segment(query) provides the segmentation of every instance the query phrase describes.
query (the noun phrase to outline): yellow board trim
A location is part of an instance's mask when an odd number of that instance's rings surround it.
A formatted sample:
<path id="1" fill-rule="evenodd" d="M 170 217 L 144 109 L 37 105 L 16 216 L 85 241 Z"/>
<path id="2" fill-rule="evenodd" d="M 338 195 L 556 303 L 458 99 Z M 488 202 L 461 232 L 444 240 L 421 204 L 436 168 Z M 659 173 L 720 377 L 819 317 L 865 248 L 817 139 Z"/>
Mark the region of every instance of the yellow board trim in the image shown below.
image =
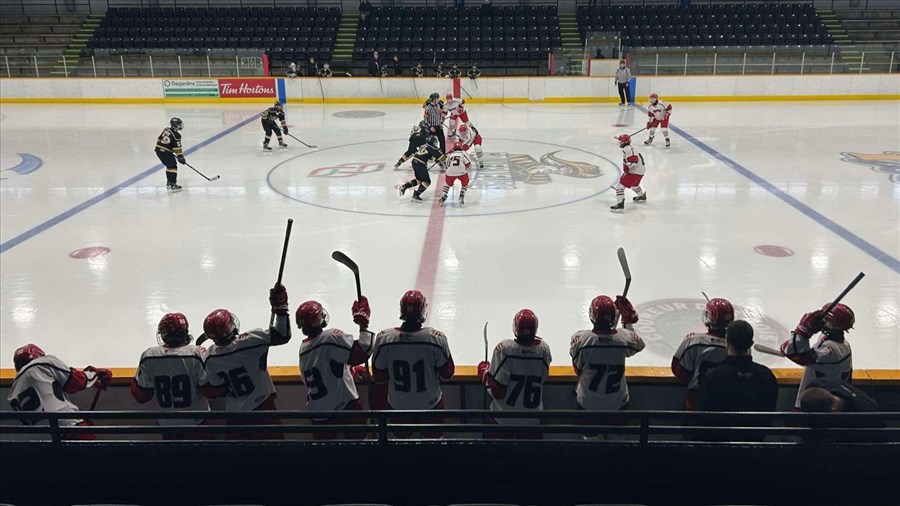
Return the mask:
<path id="1" fill-rule="evenodd" d="M 241 99 L 219 98 L 76 98 L 0 98 L 0 104 L 203 104 L 226 103 L 242 104 L 249 103 L 271 103 L 275 98 L 251 98 Z M 802 96 L 782 95 L 688 96 L 667 96 L 666 100 L 672 102 L 739 102 L 826 101 L 885 100 L 900 100 L 900 94 L 850 94 L 848 95 L 806 95 Z M 478 104 L 521 104 L 525 103 L 542 104 L 615 103 L 619 100 L 614 97 L 547 97 L 542 100 L 530 100 L 526 98 L 466 98 L 467 103 Z M 424 98 L 386 98 L 382 97 L 364 98 L 329 98 L 323 99 L 311 97 L 307 99 L 288 99 L 287 103 L 316 105 L 321 104 L 421 104 Z"/>
<path id="2" fill-rule="evenodd" d="M 669 367 L 659 366 L 627 366 L 626 377 L 629 382 L 649 384 L 678 384 Z M 900 370 L 888 369 L 855 369 L 853 373 L 853 383 L 859 385 L 891 386 L 900 385 Z M 300 383 L 301 378 L 298 366 L 270 366 L 268 370 L 274 381 L 281 384 Z M 798 385 L 803 373 L 802 368 L 773 368 L 773 372 L 781 385 Z M 557 383 L 573 382 L 577 379 L 571 366 L 551 366 L 549 382 Z M 473 382 L 477 381 L 476 366 L 461 365 L 456 367 L 454 381 Z M 124 385 L 129 384 L 137 370 L 133 368 L 112 368 L 114 384 Z M 0 386 L 10 386 L 15 376 L 15 369 L 0 368 Z"/>

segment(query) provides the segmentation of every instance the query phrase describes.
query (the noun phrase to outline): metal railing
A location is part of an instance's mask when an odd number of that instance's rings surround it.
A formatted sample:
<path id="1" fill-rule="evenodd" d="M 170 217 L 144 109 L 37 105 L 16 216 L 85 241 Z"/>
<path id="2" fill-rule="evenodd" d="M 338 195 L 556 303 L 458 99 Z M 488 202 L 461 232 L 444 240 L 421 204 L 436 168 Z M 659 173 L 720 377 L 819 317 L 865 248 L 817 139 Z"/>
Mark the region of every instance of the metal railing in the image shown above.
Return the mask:
<path id="1" fill-rule="evenodd" d="M 263 75 L 261 60 L 262 51 L 242 50 L 190 55 L 154 52 L 143 54 L 124 53 L 99 56 L 92 55 L 74 58 L 63 55 L 50 56 L 28 55 L 7 55 L 2 57 L 2 75 L 6 77 L 70 77 L 74 78 L 97 77 L 185 77 L 189 78 L 208 77 L 246 77 Z"/>
<path id="2" fill-rule="evenodd" d="M 115 440 L 137 436 L 178 434 L 182 440 L 190 440 L 191 435 L 243 434 L 246 439 L 255 439 L 252 434 L 303 435 L 322 433 L 339 433 L 363 435 L 369 442 L 384 445 L 399 441 L 408 441 L 408 437 L 397 437 L 396 433 L 442 433 L 452 440 L 509 439 L 522 436 L 534 438 L 580 440 L 586 443 L 629 442 L 645 446 L 703 442 L 711 444 L 731 445 L 740 443 L 770 446 L 805 444 L 887 444 L 900 446 L 900 413 L 748 413 L 660 411 L 613 411 L 595 412 L 579 410 L 528 411 L 442 410 L 438 411 L 345 411 L 341 412 L 281 411 L 257 411 L 246 413 L 211 411 L 178 411 L 172 412 L 126 411 L 66 412 L 52 413 L 0 412 L 0 422 L 36 423 L 38 418 L 47 425 L 0 425 L 0 439 L 8 440 L 10 436 L 41 436 L 56 444 L 64 444 L 67 437 L 89 434 Z M 203 419 L 221 423 L 216 425 L 116 425 L 110 421 L 146 421 L 157 420 Z M 541 423 L 530 425 L 500 425 L 488 420 L 526 419 Z M 93 426 L 60 425 L 60 420 L 70 420 L 74 417 L 91 418 Z M 332 419 L 336 417 L 343 421 L 326 425 L 298 423 L 315 419 Z M 272 418 L 277 418 L 281 424 L 271 425 Z M 153 440 L 144 439 L 134 441 L 148 443 Z M 270 421 L 266 425 L 253 422 Z"/>

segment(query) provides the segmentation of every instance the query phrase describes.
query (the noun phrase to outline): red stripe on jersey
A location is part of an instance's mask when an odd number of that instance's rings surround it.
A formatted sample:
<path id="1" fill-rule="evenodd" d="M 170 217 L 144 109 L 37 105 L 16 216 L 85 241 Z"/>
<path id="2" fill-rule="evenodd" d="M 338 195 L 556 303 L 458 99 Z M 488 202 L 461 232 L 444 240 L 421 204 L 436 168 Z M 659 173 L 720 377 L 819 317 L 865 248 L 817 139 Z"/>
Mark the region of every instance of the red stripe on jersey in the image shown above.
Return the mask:
<path id="1" fill-rule="evenodd" d="M 505 399 L 507 391 L 507 388 L 501 385 L 494 379 L 492 375 L 486 374 L 484 378 L 484 383 L 489 389 L 492 396 L 496 399 Z"/>
<path id="2" fill-rule="evenodd" d="M 154 390 L 149 388 L 145 388 L 138 385 L 135 379 L 133 377 L 130 387 L 130 392 L 132 396 L 138 403 L 143 404 L 147 402 L 153 398 Z"/>
<path id="3" fill-rule="evenodd" d="M 693 372 L 686 369 L 682 366 L 677 358 L 673 358 L 671 365 L 671 369 L 676 378 L 680 380 L 683 383 L 688 384 L 692 378 Z"/>
<path id="4" fill-rule="evenodd" d="M 455 365 L 452 359 L 453 358 L 449 358 L 447 363 L 437 371 L 441 379 L 445 381 L 449 381 L 454 376 L 455 372 Z"/>
<path id="5" fill-rule="evenodd" d="M 87 379 L 85 374 L 81 371 L 72 367 L 70 370 L 70 375 L 64 387 L 65 394 L 66 393 L 72 394 L 84 390 L 87 385 Z"/>

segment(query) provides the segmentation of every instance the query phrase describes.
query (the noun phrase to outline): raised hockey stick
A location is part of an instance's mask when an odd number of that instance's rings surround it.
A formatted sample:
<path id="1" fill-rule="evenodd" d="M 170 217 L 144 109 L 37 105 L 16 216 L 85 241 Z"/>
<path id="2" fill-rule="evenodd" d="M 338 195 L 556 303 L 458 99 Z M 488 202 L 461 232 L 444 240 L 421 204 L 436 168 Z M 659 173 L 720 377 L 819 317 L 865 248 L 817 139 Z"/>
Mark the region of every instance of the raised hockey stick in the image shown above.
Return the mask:
<path id="1" fill-rule="evenodd" d="M 631 278 L 631 274 L 624 249 L 621 246 L 617 251 L 617 255 L 625 277 L 625 285 L 622 296 L 624 298 L 626 298 L 630 287 L 632 276 Z"/>
<path id="2" fill-rule="evenodd" d="M 283 247 L 277 279 L 277 280 L 274 286 L 277 287 L 281 285 L 286 259 L 292 227 L 293 219 L 289 218 L 287 222 L 283 245 Z M 271 327 L 274 323 L 275 319 L 275 314 L 273 313 L 270 318 L 269 326 Z"/>
<path id="3" fill-rule="evenodd" d="M 820 321 L 837 306 L 840 302 L 861 280 L 865 275 L 863 272 L 860 272 L 851 282 L 837 297 L 827 308 L 826 310 L 821 313 L 818 319 Z"/>
<path id="4" fill-rule="evenodd" d="M 487 362 L 488 360 L 488 323 L 486 321 L 483 329 L 484 351 L 484 361 Z M 482 409 L 486 410 L 488 405 L 487 390 L 485 389 L 483 396 L 483 407 Z"/>
<path id="5" fill-rule="evenodd" d="M 217 175 L 211 178 L 207 176 L 186 162 L 184 164 L 208 181 L 214 181 L 220 179 L 220 175 Z"/>
<path id="6" fill-rule="evenodd" d="M 286 135 L 299 142 L 305 146 L 311 149 L 316 149 L 317 147 L 316 145 L 312 145 L 308 144 L 291 134 L 287 133 Z"/>
<path id="7" fill-rule="evenodd" d="M 760 344 L 754 344 L 753 349 L 759 352 L 766 354 L 775 356 L 784 357 L 784 353 L 782 353 L 780 349 L 773 348 Z"/>
<path id="8" fill-rule="evenodd" d="M 344 253 L 336 250 L 331 255 L 332 259 L 342 264 L 352 271 L 355 277 L 357 297 L 357 301 L 361 300 L 362 296 L 360 278 L 358 265 Z"/>

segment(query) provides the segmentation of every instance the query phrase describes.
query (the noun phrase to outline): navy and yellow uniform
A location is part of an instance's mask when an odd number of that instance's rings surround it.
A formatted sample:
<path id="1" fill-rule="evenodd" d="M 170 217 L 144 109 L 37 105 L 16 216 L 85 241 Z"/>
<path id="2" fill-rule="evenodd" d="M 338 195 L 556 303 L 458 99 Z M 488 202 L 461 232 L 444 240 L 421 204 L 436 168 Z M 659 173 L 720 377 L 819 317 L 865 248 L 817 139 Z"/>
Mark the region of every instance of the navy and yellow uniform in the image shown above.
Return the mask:
<path id="1" fill-rule="evenodd" d="M 409 140 L 408 149 L 400 158 L 394 167 L 397 168 L 410 158 L 419 148 L 427 142 L 427 138 L 430 134 L 428 124 L 424 121 L 423 121 L 413 127 Z"/>
<path id="2" fill-rule="evenodd" d="M 265 136 L 263 146 L 264 150 L 270 150 L 269 144 L 273 131 L 277 137 L 279 142 L 279 146 L 283 147 L 287 146 L 282 137 L 282 129 L 286 135 L 289 131 L 286 123 L 286 119 L 282 103 L 276 102 L 274 106 L 269 108 L 262 112 L 261 117 L 261 122 L 265 132 Z"/>
<path id="3" fill-rule="evenodd" d="M 170 127 L 165 128 L 158 137 L 155 148 L 156 154 L 166 169 L 167 188 L 171 190 L 180 190 L 181 186 L 177 185 L 177 167 L 178 163 L 185 163 L 182 146 L 180 130 L 183 128 L 183 122 L 178 118 L 172 118 L 170 121 Z"/>
<path id="4" fill-rule="evenodd" d="M 412 198 L 415 201 L 422 201 L 421 194 L 430 186 L 431 182 L 430 176 L 428 170 L 428 164 L 432 162 L 437 162 L 442 163 L 446 158 L 441 149 L 438 140 L 435 136 L 432 135 L 427 138 L 427 142 L 419 147 L 412 158 L 412 163 L 415 179 L 409 181 L 400 187 L 399 191 L 401 196 L 405 195 L 406 190 L 417 186 Z"/>

